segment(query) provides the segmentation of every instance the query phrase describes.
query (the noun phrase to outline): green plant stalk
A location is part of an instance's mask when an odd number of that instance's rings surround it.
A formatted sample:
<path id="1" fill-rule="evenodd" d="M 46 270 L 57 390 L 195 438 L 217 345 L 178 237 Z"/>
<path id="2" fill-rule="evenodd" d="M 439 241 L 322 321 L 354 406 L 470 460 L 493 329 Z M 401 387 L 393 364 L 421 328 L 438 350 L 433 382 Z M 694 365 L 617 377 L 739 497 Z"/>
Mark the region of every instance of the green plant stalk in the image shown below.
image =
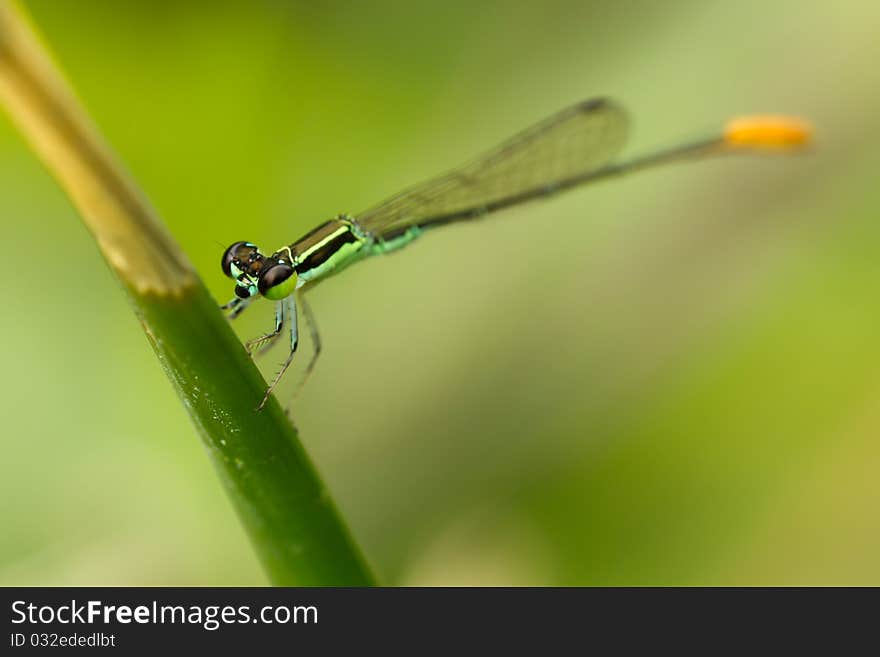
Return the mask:
<path id="1" fill-rule="evenodd" d="M 279 585 L 372 585 L 373 578 L 285 414 L 274 399 L 261 413 L 254 412 L 265 388 L 264 381 L 195 272 L 150 205 L 104 143 L 25 20 L 22 11 L 8 0 L 0 0 L 0 100 L 17 126 L 70 197 L 125 291 L 164 369 L 190 415 L 272 583 Z"/>

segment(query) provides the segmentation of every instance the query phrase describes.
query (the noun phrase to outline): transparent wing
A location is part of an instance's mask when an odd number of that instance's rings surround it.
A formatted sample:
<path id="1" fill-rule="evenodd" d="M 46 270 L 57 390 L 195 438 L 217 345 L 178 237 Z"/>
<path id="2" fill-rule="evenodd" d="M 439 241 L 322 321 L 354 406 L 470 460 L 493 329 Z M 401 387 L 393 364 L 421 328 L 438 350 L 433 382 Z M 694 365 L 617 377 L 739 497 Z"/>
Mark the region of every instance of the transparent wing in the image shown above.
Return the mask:
<path id="1" fill-rule="evenodd" d="M 470 219 L 515 203 L 551 193 L 559 183 L 594 171 L 606 164 L 619 152 L 625 142 L 628 124 L 625 111 L 607 99 L 592 99 L 563 110 L 508 140 L 490 152 L 472 162 L 439 177 L 405 191 L 355 217 L 356 221 L 367 231 L 378 236 L 392 234 L 410 226 L 438 224 Z"/>

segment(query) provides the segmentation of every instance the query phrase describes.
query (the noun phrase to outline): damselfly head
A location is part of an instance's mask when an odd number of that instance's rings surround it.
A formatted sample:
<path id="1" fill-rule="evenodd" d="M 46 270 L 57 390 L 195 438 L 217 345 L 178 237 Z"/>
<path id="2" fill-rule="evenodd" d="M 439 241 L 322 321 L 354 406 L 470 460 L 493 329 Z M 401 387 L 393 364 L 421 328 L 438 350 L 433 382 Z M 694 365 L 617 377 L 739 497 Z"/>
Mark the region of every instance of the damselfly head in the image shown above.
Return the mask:
<path id="1" fill-rule="evenodd" d="M 257 281 L 266 264 L 266 257 L 261 253 L 256 245 L 250 242 L 238 241 L 229 246 L 224 253 L 221 260 L 221 266 L 224 274 L 236 281 L 235 295 L 240 298 L 245 299 L 254 295 L 258 292 Z"/>
<path id="2" fill-rule="evenodd" d="M 296 288 L 297 276 L 292 264 L 282 258 L 262 254 L 257 246 L 248 242 L 241 241 L 232 244 L 224 253 L 220 264 L 225 274 L 236 281 L 235 295 L 244 300 L 259 293 L 267 298 L 275 300 L 285 298 Z"/>

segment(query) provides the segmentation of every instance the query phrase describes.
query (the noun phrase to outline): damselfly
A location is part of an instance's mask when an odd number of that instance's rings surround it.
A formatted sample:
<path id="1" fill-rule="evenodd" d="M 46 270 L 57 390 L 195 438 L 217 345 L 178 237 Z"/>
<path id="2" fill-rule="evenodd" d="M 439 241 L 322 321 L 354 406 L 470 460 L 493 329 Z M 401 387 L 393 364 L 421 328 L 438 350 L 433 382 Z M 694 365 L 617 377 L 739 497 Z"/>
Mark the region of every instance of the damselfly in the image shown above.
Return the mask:
<path id="1" fill-rule="evenodd" d="M 549 196 L 594 181 L 671 162 L 718 154 L 773 149 L 790 151 L 809 142 L 810 126 L 798 119 L 781 116 L 745 117 L 729 122 L 721 134 L 618 163 L 612 161 L 625 143 L 628 122 L 625 113 L 616 103 L 602 98 L 589 100 L 563 110 L 519 134 L 474 161 L 420 185 L 411 188 L 362 213 L 351 216 L 343 214 L 320 225 L 295 242 L 266 256 L 251 242 L 234 242 L 222 256 L 222 270 L 236 281 L 235 297 L 222 307 L 234 319 L 259 295 L 276 302 L 274 329 L 246 343 L 247 353 L 264 352 L 280 337 L 285 321 L 289 327 L 289 354 L 257 407 L 261 410 L 294 357 L 299 341 L 297 309 L 302 309 L 315 349 L 303 376 L 303 382 L 314 368 L 321 346 L 313 315 L 302 294 L 314 284 L 369 256 L 397 251 L 430 230 L 456 222 L 470 221 L 510 207 Z"/>

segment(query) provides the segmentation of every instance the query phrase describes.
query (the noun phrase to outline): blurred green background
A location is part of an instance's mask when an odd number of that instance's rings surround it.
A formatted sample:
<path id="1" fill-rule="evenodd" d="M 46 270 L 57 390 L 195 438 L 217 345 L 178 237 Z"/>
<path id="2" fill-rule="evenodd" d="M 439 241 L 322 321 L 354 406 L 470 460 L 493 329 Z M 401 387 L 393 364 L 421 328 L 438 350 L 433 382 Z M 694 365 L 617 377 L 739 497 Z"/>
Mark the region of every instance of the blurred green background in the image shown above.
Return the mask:
<path id="1" fill-rule="evenodd" d="M 28 0 L 24 4 L 103 132 L 151 198 L 221 303 L 233 290 L 217 266 L 224 246 L 243 238 L 273 249 L 340 211 L 357 212 L 408 185 L 455 165 L 559 108 L 594 95 L 613 95 L 629 107 L 634 123 L 629 154 L 709 133 L 731 114 L 795 112 L 816 122 L 815 151 L 799 157 L 738 158 L 671 167 L 599 185 L 474 225 L 440 231 L 398 254 L 359 265 L 310 294 L 326 346 L 316 373 L 293 407 L 302 438 L 382 582 L 394 584 L 880 584 L 880 300 L 880 163 L 879 4 L 874 0 L 808 4 L 795 0 L 490 3 L 463 2 L 198 3 Z M 4 117 L 0 117 L 0 218 L 6 265 L 1 335 L 0 585 L 235 585 L 267 582 L 201 445 L 109 270 L 70 205 Z M 271 306 L 263 302 L 242 317 L 239 333 L 248 338 L 271 325 Z"/>

